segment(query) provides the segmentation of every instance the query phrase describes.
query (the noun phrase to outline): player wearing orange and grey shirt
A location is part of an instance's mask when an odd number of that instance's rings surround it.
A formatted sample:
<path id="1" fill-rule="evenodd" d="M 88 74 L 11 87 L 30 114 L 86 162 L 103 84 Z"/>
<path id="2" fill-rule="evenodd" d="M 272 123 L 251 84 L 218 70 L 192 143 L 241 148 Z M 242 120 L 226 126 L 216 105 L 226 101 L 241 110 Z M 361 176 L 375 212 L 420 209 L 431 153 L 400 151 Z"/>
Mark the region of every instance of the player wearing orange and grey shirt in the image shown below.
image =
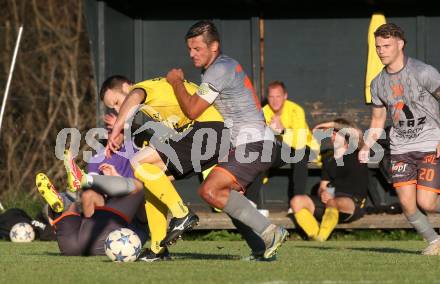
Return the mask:
<path id="1" fill-rule="evenodd" d="M 287 237 L 288 233 L 282 226 L 276 226 L 268 219 L 257 211 L 238 191 L 243 191 L 257 176 L 261 172 L 266 170 L 270 167 L 275 156 L 275 147 L 274 136 L 270 129 L 266 126 L 259 102 L 250 80 L 239 63 L 235 60 L 221 53 L 220 37 L 216 27 L 211 21 L 200 21 L 190 27 L 185 37 L 188 50 L 194 66 L 202 70 L 202 83 L 195 94 L 189 93 L 184 87 L 184 74 L 182 69 L 174 69 L 168 72 L 167 80 L 172 86 L 183 112 L 190 118 L 196 118 L 206 109 L 212 105 L 218 110 L 225 120 L 225 126 L 229 127 L 231 135 L 230 142 L 232 146 L 228 154 L 219 159 L 219 163 L 208 176 L 198 190 L 200 195 L 209 205 L 221 209 L 230 216 L 237 219 L 252 229 L 263 239 L 265 244 L 264 259 L 270 259 L 275 256 L 278 248 Z"/>
<path id="2" fill-rule="evenodd" d="M 440 237 L 433 229 L 426 216 L 419 209 L 429 212 L 440 212 L 440 205 L 438 197 L 440 190 L 440 123 L 440 115 L 438 99 L 440 95 L 440 74 L 435 68 L 418 60 L 405 56 L 404 49 L 406 41 L 402 29 L 394 24 L 389 23 L 381 26 L 375 32 L 376 47 L 377 53 L 385 67 L 372 82 L 371 88 L 373 107 L 370 128 L 365 145 L 359 153 L 359 159 L 363 162 L 368 162 L 369 148 L 378 138 L 378 134 L 384 128 L 388 109 L 392 122 L 390 137 L 392 172 L 393 183 L 397 191 L 403 211 L 409 222 L 430 244 L 422 253 L 428 255 L 440 255 Z"/>

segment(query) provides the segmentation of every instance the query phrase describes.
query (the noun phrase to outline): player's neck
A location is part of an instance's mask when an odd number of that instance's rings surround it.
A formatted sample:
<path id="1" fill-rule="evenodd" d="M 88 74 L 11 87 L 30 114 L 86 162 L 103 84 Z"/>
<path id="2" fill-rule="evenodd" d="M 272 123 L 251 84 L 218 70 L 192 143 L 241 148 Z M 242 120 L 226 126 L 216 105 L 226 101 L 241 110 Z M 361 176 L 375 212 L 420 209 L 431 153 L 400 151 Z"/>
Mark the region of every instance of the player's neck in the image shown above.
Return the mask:
<path id="1" fill-rule="evenodd" d="M 389 73 L 397 73 L 403 69 L 405 65 L 405 61 L 406 62 L 404 54 L 403 53 L 397 57 L 396 60 L 386 66 L 386 71 Z"/>
<path id="2" fill-rule="evenodd" d="M 280 109 L 275 112 L 274 111 L 274 116 L 279 117 L 282 115 L 282 108 L 280 108 Z"/>
<path id="3" fill-rule="evenodd" d="M 217 53 L 216 55 L 212 57 L 210 61 L 202 68 L 205 70 L 207 70 L 220 55 L 220 53 Z"/>

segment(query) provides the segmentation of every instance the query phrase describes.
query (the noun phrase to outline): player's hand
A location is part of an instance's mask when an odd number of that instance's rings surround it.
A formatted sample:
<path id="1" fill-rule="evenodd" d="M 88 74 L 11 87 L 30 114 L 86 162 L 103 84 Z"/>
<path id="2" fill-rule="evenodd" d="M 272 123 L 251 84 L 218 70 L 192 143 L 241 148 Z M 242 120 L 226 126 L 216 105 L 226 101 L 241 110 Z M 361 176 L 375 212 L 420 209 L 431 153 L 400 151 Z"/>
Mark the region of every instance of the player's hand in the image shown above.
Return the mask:
<path id="1" fill-rule="evenodd" d="M 104 163 L 99 166 L 100 171 L 105 175 L 110 176 L 120 176 L 120 175 L 116 169 L 113 165 L 106 163 Z"/>
<path id="2" fill-rule="evenodd" d="M 111 157 L 111 154 L 116 152 L 120 149 L 123 142 L 123 137 L 122 133 L 114 131 L 116 130 L 114 127 L 108 138 L 108 140 L 106 148 L 106 157 L 109 158 Z"/>
<path id="3" fill-rule="evenodd" d="M 111 113 L 104 115 L 104 121 L 106 124 L 108 129 L 112 129 L 117 119 L 117 116 L 115 114 Z"/>
<path id="4" fill-rule="evenodd" d="M 184 74 L 182 69 L 179 68 L 179 69 L 174 68 L 169 71 L 166 77 L 167 82 L 173 85 L 183 82 L 184 78 Z"/>
<path id="5" fill-rule="evenodd" d="M 439 158 L 440 156 L 440 143 L 439 143 L 436 148 L 436 157 Z"/>
<path id="6" fill-rule="evenodd" d="M 281 134 L 283 132 L 284 128 L 284 127 L 279 116 L 274 116 L 271 121 L 270 124 L 270 128 L 272 128 L 276 133 Z"/>
<path id="7" fill-rule="evenodd" d="M 369 159 L 370 149 L 365 143 L 362 148 L 359 151 L 358 155 L 358 159 L 360 163 L 368 163 Z"/>

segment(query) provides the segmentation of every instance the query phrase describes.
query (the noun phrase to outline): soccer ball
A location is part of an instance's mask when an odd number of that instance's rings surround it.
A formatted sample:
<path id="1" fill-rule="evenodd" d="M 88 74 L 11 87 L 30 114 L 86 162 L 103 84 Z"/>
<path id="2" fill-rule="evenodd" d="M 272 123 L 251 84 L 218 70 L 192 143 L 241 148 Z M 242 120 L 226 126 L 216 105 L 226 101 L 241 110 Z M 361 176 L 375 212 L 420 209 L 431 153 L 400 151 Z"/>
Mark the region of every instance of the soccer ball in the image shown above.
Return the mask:
<path id="1" fill-rule="evenodd" d="M 131 230 L 127 228 L 122 228 L 110 232 L 104 243 L 105 251 L 106 255 L 113 261 L 118 262 L 132 262 L 136 260 L 139 256 L 141 252 L 142 248 L 142 244 L 137 234 Z"/>
<path id="2" fill-rule="evenodd" d="M 9 235 L 12 242 L 23 243 L 32 242 L 35 238 L 35 234 L 34 230 L 30 224 L 22 222 L 23 223 L 18 223 L 13 226 L 10 231 Z"/>

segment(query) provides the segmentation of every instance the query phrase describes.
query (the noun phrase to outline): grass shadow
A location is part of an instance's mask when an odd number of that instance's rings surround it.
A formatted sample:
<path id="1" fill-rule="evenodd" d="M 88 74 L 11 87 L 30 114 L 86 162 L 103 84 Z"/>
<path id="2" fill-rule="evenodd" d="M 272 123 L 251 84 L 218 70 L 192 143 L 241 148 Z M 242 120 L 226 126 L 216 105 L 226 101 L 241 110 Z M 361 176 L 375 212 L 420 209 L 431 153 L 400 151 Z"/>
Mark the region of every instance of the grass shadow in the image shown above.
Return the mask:
<path id="1" fill-rule="evenodd" d="M 403 249 L 389 248 L 348 248 L 349 250 L 358 251 L 376 252 L 379 253 L 395 253 L 402 254 L 400 253 L 413 254 L 420 254 L 420 252 L 416 251 L 407 250 Z"/>
<path id="2" fill-rule="evenodd" d="M 236 255 L 216 254 L 212 254 L 192 253 L 171 253 L 171 257 L 174 259 L 194 259 L 203 260 L 207 259 L 216 260 L 240 260 L 241 258 L 242 257 Z"/>
<path id="3" fill-rule="evenodd" d="M 177 252 L 175 253 L 171 253 L 172 258 L 175 259 L 195 259 L 199 260 L 203 259 L 220 260 L 239 260 L 242 258 L 241 257 L 237 255 L 217 254 L 213 254 L 191 253 L 181 253 Z M 27 255 L 54 256 L 63 256 L 61 253 L 57 252 L 39 252 L 37 253 L 27 253 Z"/>
<path id="4" fill-rule="evenodd" d="M 338 247 L 318 246 L 296 246 L 294 247 L 303 248 L 309 248 L 321 250 L 348 250 L 366 252 L 388 253 L 393 253 L 400 254 L 404 253 L 409 254 L 420 254 L 420 252 L 416 251 L 402 249 L 392 248 L 375 248 L 355 247 Z"/>
<path id="5" fill-rule="evenodd" d="M 22 255 L 37 256 L 62 256 L 60 252 L 48 252 L 44 251 L 46 252 L 27 252 L 22 254 Z"/>
<path id="6" fill-rule="evenodd" d="M 50 256 L 64 256 L 59 252 L 46 252 L 43 254 Z"/>

